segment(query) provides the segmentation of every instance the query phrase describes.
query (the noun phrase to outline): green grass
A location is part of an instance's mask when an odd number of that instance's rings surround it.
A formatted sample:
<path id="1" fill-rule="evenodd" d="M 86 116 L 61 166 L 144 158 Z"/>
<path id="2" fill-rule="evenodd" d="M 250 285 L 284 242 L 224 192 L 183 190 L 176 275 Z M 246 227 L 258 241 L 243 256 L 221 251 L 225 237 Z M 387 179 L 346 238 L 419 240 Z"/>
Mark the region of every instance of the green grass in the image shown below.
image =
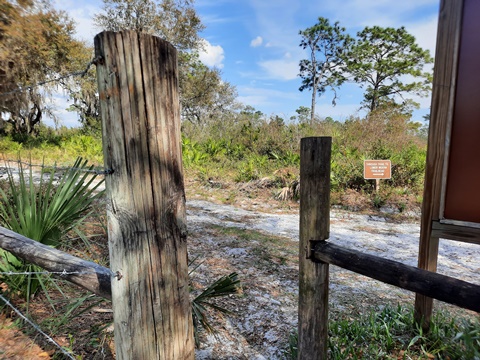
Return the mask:
<path id="1" fill-rule="evenodd" d="M 96 166 L 103 166 L 103 158 L 102 141 L 100 137 L 82 134 L 80 130 L 76 129 L 69 129 L 69 130 L 57 135 L 50 133 L 34 137 L 23 137 L 19 138 L 10 136 L 0 136 L 0 152 L 4 159 L 15 160 L 20 157 L 24 159 L 31 159 L 33 163 L 44 163 L 48 165 L 56 164 L 60 166 L 72 164 L 76 158 L 81 157 L 88 160 L 92 164 Z"/>
<path id="2" fill-rule="evenodd" d="M 187 176 L 191 179 L 199 180 L 207 189 L 212 182 L 220 182 L 238 187 L 247 182 L 268 178 L 272 179 L 277 194 L 283 188 L 299 180 L 299 142 L 301 137 L 316 134 L 330 134 L 333 125 L 321 122 L 312 127 L 304 124 L 292 124 L 277 126 L 262 122 L 254 124 L 237 123 L 233 122 L 228 130 L 220 136 L 215 131 L 215 122 L 200 128 L 191 128 L 183 123 L 182 137 L 183 165 Z M 362 122 L 358 119 L 347 123 L 338 123 L 334 125 L 332 153 L 332 193 L 337 193 L 340 200 L 345 192 L 351 190 L 369 197 L 369 208 L 374 211 L 384 206 L 406 213 L 410 210 L 417 210 L 421 199 L 425 161 L 425 145 L 415 137 L 407 136 L 401 131 L 383 145 L 391 156 L 393 167 L 392 179 L 383 182 L 381 196 L 376 195 L 373 189 L 373 182 L 363 178 L 363 158 L 372 156 L 370 147 L 376 145 L 363 138 L 363 133 L 359 132 Z M 34 163 L 56 164 L 63 166 L 67 166 L 80 156 L 96 166 L 103 166 L 102 140 L 100 134 L 82 129 L 69 129 L 63 128 L 56 130 L 42 126 L 37 136 L 21 136 L 12 134 L 0 137 L 0 151 L 5 159 L 16 159 L 19 155 L 23 158 L 31 158 Z M 349 207 L 348 201 L 339 205 Z M 229 196 L 228 203 L 236 196 Z"/>
<path id="3" fill-rule="evenodd" d="M 330 321 L 328 345 L 329 359 L 341 360 L 346 359 L 404 359 L 473 360 L 480 359 L 480 321 L 476 319 L 457 319 L 445 311 L 438 311 L 433 315 L 430 331 L 426 333 L 414 323 L 414 312 L 412 307 L 388 307 L 355 317 L 347 315 Z M 297 359 L 297 346 L 298 340 L 296 332 L 290 335 L 289 354 L 291 359 Z"/>

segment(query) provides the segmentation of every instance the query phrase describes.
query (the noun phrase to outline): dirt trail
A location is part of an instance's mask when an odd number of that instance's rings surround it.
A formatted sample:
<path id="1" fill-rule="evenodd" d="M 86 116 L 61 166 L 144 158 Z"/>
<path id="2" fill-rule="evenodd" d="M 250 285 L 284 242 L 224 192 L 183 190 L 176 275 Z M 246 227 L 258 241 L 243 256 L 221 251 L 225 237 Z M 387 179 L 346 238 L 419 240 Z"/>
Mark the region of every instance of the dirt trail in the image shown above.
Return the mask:
<path id="1" fill-rule="evenodd" d="M 417 266 L 418 246 L 420 228 L 418 223 L 399 223 L 388 221 L 386 217 L 356 214 L 343 211 L 331 211 L 331 224 L 330 241 L 342 246 L 393 260 L 399 261 L 408 265 Z M 201 224 L 212 224 L 258 230 L 269 234 L 288 237 L 293 241 L 299 241 L 299 214 L 272 214 L 262 213 L 241 209 L 227 205 L 220 205 L 205 201 L 193 200 L 187 203 L 189 209 L 187 222 L 193 226 L 201 226 Z M 477 245 L 445 240 L 440 240 L 438 272 L 447 275 L 475 283 L 480 284 L 478 276 L 480 269 L 480 249 Z"/>
<path id="2" fill-rule="evenodd" d="M 187 222 L 189 226 L 189 252 L 204 256 L 205 262 L 201 267 L 198 276 L 203 281 L 234 271 L 239 272 L 243 287 L 243 294 L 226 302 L 238 315 L 234 317 L 228 317 L 219 322 L 221 330 L 217 337 L 204 335 L 202 346 L 197 353 L 197 359 L 285 359 L 289 333 L 296 327 L 297 319 L 298 260 L 299 214 L 266 214 L 198 200 L 187 201 Z M 384 217 L 354 214 L 341 211 L 331 211 L 331 241 L 343 246 L 415 266 L 417 262 L 419 227 L 418 223 L 398 223 L 387 221 Z M 331 265 L 330 276 L 330 311 L 332 316 L 339 312 L 360 313 L 370 308 L 378 308 L 386 305 L 413 304 L 414 294 Z M 480 285 L 480 248 L 472 244 L 441 240 L 438 272 Z M 263 244 L 260 234 L 256 240 L 254 234 L 247 240 L 233 233 L 225 235 L 218 231 L 218 226 L 249 230 L 284 237 L 276 251 L 272 244 Z M 459 310 L 446 304 L 438 303 L 437 307 Z"/>

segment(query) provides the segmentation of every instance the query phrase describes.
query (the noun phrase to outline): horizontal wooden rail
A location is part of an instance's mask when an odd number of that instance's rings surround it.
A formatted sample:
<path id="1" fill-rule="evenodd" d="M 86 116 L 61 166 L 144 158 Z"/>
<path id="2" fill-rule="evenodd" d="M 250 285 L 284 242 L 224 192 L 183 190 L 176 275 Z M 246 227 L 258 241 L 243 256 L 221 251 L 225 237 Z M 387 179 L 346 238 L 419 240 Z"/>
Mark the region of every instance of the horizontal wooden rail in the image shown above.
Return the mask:
<path id="1" fill-rule="evenodd" d="M 439 238 L 454 240 L 469 243 L 480 245 L 480 228 L 475 228 L 467 226 L 463 226 L 458 224 L 446 224 L 439 221 L 432 221 L 432 225 L 431 236 Z"/>
<path id="2" fill-rule="evenodd" d="M 399 262 L 363 253 L 336 245 L 326 241 L 319 241 L 314 248 L 312 256 L 314 260 L 338 266 L 343 268 L 392 285 L 452 304 L 474 311 L 480 312 L 480 286 L 447 276 L 403 264 Z"/>
<path id="3" fill-rule="evenodd" d="M 111 280 L 114 275 L 111 270 L 96 263 L 84 260 L 33 240 L 0 226 L 0 248 L 8 251 L 17 257 L 36 265 L 37 265 L 49 272 L 64 273 L 57 276 L 62 278 L 90 291 L 104 298 L 111 300 Z"/>

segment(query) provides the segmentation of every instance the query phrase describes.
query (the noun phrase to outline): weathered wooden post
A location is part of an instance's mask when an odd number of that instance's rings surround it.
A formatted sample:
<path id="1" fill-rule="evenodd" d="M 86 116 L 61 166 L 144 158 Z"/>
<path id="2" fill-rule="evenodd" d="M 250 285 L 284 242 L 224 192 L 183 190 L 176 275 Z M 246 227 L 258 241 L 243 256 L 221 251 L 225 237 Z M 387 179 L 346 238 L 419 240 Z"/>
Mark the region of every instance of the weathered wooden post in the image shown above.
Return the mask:
<path id="1" fill-rule="evenodd" d="M 97 60 L 97 76 L 102 120 L 105 167 L 114 171 L 106 179 L 110 264 L 111 270 L 119 276 L 112 282 L 112 293 L 117 359 L 141 360 L 162 359 L 167 360 L 194 359 L 193 327 L 189 300 L 184 188 L 181 155 L 180 120 L 177 63 L 177 53 L 173 46 L 162 39 L 145 34 L 128 31 L 116 32 L 102 32 L 95 37 L 95 53 Z"/>
<path id="2" fill-rule="evenodd" d="M 440 7 L 432 92 L 431 117 L 429 128 L 427 158 L 423 199 L 418 261 L 418 267 L 433 272 L 437 270 L 439 243 L 440 236 L 448 240 L 451 236 L 434 231 L 433 227 L 434 223 L 439 225 L 439 220 L 444 216 L 446 181 L 448 170 L 449 149 L 452 145 L 451 136 L 455 105 L 456 86 L 460 67 L 459 60 L 459 51 L 461 42 L 464 0 L 441 0 Z M 433 306 L 433 299 L 421 294 L 417 294 L 415 300 L 415 320 L 425 330 L 429 330 Z M 469 98 L 477 100 L 469 88 Z M 454 234 L 460 234 L 464 231 L 455 229 Z M 470 149 L 471 154 L 477 154 L 474 150 Z M 475 194 L 468 194 L 473 200 Z M 475 18 L 475 11 L 470 13 Z M 475 114 L 469 117 L 476 118 Z M 470 63 L 477 65 L 476 61 Z M 472 134 L 477 133 L 473 129 Z"/>
<path id="3" fill-rule="evenodd" d="M 329 265 L 325 263 L 314 262 L 311 255 L 316 242 L 325 240 L 329 238 L 330 220 L 330 179 L 331 137 L 314 137 L 301 139 L 300 182 L 300 219 L 299 280 L 299 313 L 298 336 L 298 359 L 304 360 L 317 359 L 327 359 L 328 339 L 328 307 Z"/>

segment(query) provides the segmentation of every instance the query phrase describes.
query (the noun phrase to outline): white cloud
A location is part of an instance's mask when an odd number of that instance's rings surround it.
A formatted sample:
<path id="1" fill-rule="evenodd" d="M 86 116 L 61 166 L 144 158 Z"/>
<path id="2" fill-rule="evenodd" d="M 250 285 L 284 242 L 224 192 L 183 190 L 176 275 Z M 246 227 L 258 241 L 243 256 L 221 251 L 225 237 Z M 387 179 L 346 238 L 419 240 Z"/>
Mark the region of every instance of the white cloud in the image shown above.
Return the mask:
<path id="1" fill-rule="evenodd" d="M 206 65 L 212 67 L 223 68 L 224 64 L 223 63 L 224 57 L 225 59 L 224 53 L 224 49 L 219 45 L 213 45 L 206 40 L 204 40 L 204 50 L 199 52 L 199 57 L 202 62 Z"/>
<path id="2" fill-rule="evenodd" d="M 89 43 L 93 44 L 94 35 L 95 36 L 102 30 L 93 25 L 93 15 L 100 13 L 100 9 L 93 7 L 84 7 L 86 8 L 73 10 L 70 13 L 77 25 L 76 29 L 76 33 L 77 37 L 88 42 Z"/>
<path id="3" fill-rule="evenodd" d="M 251 47 L 257 47 L 261 46 L 263 42 L 263 38 L 260 36 L 258 36 L 252 40 L 250 44 Z"/>
<path id="4" fill-rule="evenodd" d="M 54 0 L 54 7 L 57 9 L 66 11 L 71 19 L 75 21 L 76 27 L 75 31 L 77 39 L 83 40 L 90 44 L 93 44 L 93 40 L 95 35 L 101 31 L 93 25 L 93 16 L 101 12 L 100 7 L 86 4 L 81 6 L 76 2 L 71 0 Z"/>
<path id="5" fill-rule="evenodd" d="M 305 1 L 277 0 L 273 1 L 269 1 L 247 0 L 252 11 L 252 17 L 253 25 L 257 32 L 262 34 L 264 39 L 268 39 L 267 47 L 277 48 L 283 51 L 291 51 L 292 48 L 298 47 L 298 24 L 296 20 L 296 15 L 300 13 L 304 13 L 302 8 Z"/>
<path id="6" fill-rule="evenodd" d="M 298 65 L 298 61 L 292 60 L 288 58 L 287 59 L 271 60 L 263 61 L 258 64 L 265 72 L 265 77 L 270 79 L 285 80 L 291 80 L 296 79 L 299 71 Z"/>
<path id="7" fill-rule="evenodd" d="M 259 86 L 243 86 L 238 88 L 240 96 L 237 98 L 241 102 L 253 106 L 259 109 L 267 115 L 272 114 L 278 114 L 288 120 L 291 116 L 297 115 L 294 110 L 301 105 L 306 106 L 310 106 L 310 93 L 291 91 L 284 91 L 273 88 L 267 88 Z M 350 102 L 354 99 L 349 99 L 349 104 L 340 104 L 332 107 L 330 98 L 325 97 L 318 99 L 316 107 L 316 114 L 321 117 L 331 116 L 336 120 L 344 121 L 352 115 L 366 115 L 359 109 L 361 104 L 354 102 Z M 292 104 L 290 110 L 285 111 L 285 102 Z"/>
<path id="8" fill-rule="evenodd" d="M 415 36 L 417 42 L 419 46 L 430 51 L 431 56 L 434 56 L 435 52 L 436 42 L 436 38 L 438 21 L 438 17 L 435 15 L 426 21 L 405 25 L 408 32 Z"/>
<path id="9" fill-rule="evenodd" d="M 71 102 L 67 100 L 66 96 L 60 93 L 56 93 L 47 101 L 49 106 L 53 107 L 55 115 L 58 121 L 58 125 L 62 126 L 71 127 L 78 127 L 82 124 L 79 122 L 78 115 L 76 112 L 66 110 L 71 104 Z M 43 120 L 44 124 L 49 126 L 54 127 L 55 125 L 54 121 L 47 115 Z"/>
<path id="10" fill-rule="evenodd" d="M 237 100 L 241 102 L 258 108 L 266 114 L 282 112 L 278 109 L 284 109 L 285 102 L 290 101 L 298 101 L 302 95 L 299 92 L 285 91 L 257 86 L 242 86 L 238 88 L 239 94 Z"/>

